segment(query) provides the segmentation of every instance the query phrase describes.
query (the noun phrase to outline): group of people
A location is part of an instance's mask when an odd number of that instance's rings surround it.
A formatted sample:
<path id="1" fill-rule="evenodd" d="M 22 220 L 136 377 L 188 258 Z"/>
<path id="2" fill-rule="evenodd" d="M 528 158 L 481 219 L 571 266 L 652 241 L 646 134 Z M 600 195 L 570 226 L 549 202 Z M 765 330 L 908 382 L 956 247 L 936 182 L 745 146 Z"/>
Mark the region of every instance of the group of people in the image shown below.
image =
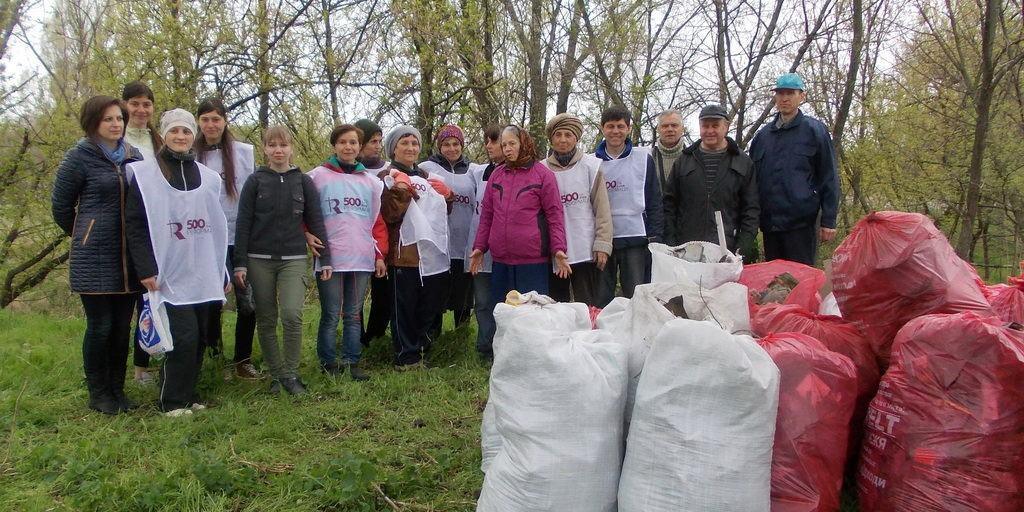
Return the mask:
<path id="1" fill-rule="evenodd" d="M 799 111 L 806 89 L 798 74 L 780 76 L 773 94 L 778 113 L 752 140 L 749 157 L 729 136 L 729 112 L 711 104 L 699 112 L 700 140 L 685 144 L 682 113 L 670 110 L 658 116 L 658 141 L 653 148 L 633 146 L 631 112 L 616 106 L 602 111 L 599 128 L 603 139 L 592 154 L 580 147 L 585 123 L 570 113 L 557 114 L 545 124 L 550 152 L 541 156 L 529 131 L 515 125 L 486 127 L 482 134 L 488 162 L 475 164 L 465 155 L 466 135 L 457 125 L 443 125 L 432 142 L 436 152 L 421 162 L 422 136 L 414 126 L 398 125 L 386 133 L 370 119 L 338 125 L 330 132 L 326 161 L 306 173 L 292 163 L 292 134 L 282 125 L 264 130 L 259 167 L 255 148 L 233 138 L 223 102 L 204 98 L 194 114 L 182 109 L 167 110 L 154 124 L 154 94 L 144 83 L 127 84 L 120 99 L 97 95 L 83 104 L 80 120 L 85 136 L 66 154 L 57 173 L 52 199 L 54 220 L 71 237 L 70 276 L 72 292 L 80 293 L 87 320 L 83 356 L 90 407 L 110 415 L 137 407 L 124 393 L 132 319 L 145 291 L 151 308 L 165 308 L 173 345 L 160 370 L 159 409 L 174 417 L 204 408 L 195 386 L 206 348 L 221 350 L 221 307 L 232 290 L 236 300 L 234 374 L 247 380 L 264 378 L 251 359 L 256 331 L 273 393 L 303 394 L 306 388 L 299 374 L 304 299 L 311 279 L 316 281 L 321 312 L 315 351 L 322 371 L 360 381 L 370 378 L 359 364 L 362 347 L 390 329 L 396 371 L 423 368 L 446 311 L 453 310 L 456 327 L 476 315 L 478 355 L 488 361 L 496 328 L 492 310 L 511 290 L 537 291 L 557 299 L 604 307 L 618 292 L 629 298 L 637 285 L 650 281 L 650 242 L 718 241 L 715 213 L 720 211 L 729 250 L 756 259 L 756 232 L 763 231 L 765 259 L 782 258 L 814 264 L 817 244 L 835 235 L 838 184 L 831 142 L 825 125 Z M 151 379 L 147 354 L 135 344 L 135 379 Z M 362 312 L 369 289 L 371 304 L 365 329 Z"/>

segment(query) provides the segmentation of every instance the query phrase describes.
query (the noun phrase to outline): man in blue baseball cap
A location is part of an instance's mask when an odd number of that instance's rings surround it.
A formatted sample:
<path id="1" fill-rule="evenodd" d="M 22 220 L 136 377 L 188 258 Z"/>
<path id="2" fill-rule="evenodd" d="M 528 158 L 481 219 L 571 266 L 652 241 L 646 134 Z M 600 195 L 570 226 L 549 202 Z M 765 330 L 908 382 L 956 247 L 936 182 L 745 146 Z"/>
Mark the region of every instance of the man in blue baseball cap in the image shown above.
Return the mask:
<path id="1" fill-rule="evenodd" d="M 750 144 L 750 154 L 756 165 L 761 211 L 760 226 L 763 233 L 765 260 L 784 259 L 814 265 L 819 241 L 826 242 L 834 239 L 838 205 L 839 185 L 833 147 L 829 131 L 821 121 L 807 116 L 799 108 L 806 98 L 804 81 L 797 73 L 786 73 L 777 78 L 773 97 L 777 112 L 771 122 L 759 130 Z"/>

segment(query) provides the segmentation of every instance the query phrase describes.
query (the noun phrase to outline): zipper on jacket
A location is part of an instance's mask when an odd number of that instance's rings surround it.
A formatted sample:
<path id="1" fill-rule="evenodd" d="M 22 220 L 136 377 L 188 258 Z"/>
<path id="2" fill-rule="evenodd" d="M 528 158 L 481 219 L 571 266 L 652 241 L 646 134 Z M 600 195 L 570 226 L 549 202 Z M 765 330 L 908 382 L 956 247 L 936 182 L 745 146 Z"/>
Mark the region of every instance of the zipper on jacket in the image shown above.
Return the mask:
<path id="1" fill-rule="evenodd" d="M 126 203 L 125 197 L 126 193 L 126 181 L 124 176 L 120 167 L 115 164 L 114 169 L 119 181 L 120 201 L 121 240 L 121 257 L 124 287 L 124 293 L 130 293 L 131 291 L 127 266 L 126 243 L 125 213 Z"/>
<path id="2" fill-rule="evenodd" d="M 179 168 L 183 183 L 183 187 L 184 191 L 188 191 L 187 181 L 184 174 L 183 166 L 183 162 L 179 160 Z"/>
<path id="3" fill-rule="evenodd" d="M 86 245 L 88 239 L 90 235 L 94 225 L 96 221 L 96 219 L 91 219 L 89 223 L 86 231 L 84 236 L 82 240 L 82 246 Z"/>

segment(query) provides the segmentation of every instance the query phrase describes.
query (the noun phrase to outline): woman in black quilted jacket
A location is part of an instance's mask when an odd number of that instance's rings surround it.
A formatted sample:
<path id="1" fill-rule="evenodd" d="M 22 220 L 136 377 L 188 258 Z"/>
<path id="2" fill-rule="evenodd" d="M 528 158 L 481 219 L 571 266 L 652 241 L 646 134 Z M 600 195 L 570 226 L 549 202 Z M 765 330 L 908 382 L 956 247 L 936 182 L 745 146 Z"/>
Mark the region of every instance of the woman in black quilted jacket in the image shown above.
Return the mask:
<path id="1" fill-rule="evenodd" d="M 125 199 L 129 188 L 124 165 L 142 159 L 141 153 L 123 140 L 127 112 L 120 100 L 109 96 L 93 96 L 82 105 L 79 123 L 86 134 L 66 154 L 58 169 L 52 196 L 52 213 L 55 221 L 71 239 L 69 271 L 72 292 L 80 294 L 87 320 L 82 351 L 90 408 L 111 415 L 137 407 L 125 395 L 124 390 L 132 313 L 141 286 L 128 260 L 125 233 Z"/>

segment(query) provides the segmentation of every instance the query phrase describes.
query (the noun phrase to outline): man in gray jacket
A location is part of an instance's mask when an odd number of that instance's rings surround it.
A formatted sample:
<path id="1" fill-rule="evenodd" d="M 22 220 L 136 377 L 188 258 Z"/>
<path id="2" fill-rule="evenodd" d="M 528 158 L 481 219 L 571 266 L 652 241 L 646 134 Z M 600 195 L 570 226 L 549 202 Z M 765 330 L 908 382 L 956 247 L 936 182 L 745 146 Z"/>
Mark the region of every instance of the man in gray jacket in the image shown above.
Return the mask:
<path id="1" fill-rule="evenodd" d="M 760 213 L 756 174 L 753 162 L 727 135 L 730 123 L 726 110 L 718 105 L 708 105 L 700 111 L 700 139 L 685 149 L 675 162 L 667 179 L 663 202 L 666 240 L 669 244 L 676 245 L 692 241 L 718 241 L 714 212 L 721 211 L 729 250 L 743 254 L 748 260 L 756 259 L 754 240 L 757 233 Z"/>

